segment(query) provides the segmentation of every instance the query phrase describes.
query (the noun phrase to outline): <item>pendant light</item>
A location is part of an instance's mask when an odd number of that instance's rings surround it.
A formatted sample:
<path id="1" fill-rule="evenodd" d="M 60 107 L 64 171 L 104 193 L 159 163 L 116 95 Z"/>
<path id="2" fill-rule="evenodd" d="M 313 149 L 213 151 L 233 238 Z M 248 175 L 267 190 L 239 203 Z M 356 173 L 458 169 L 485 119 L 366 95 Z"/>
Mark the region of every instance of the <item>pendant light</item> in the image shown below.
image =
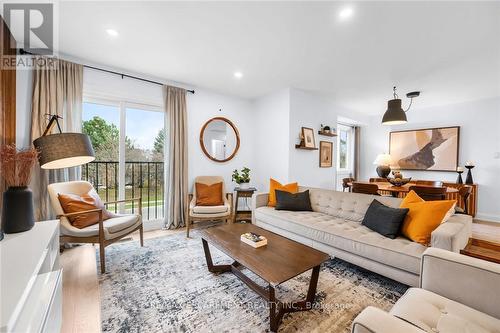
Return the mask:
<path id="1" fill-rule="evenodd" d="M 420 96 L 420 91 L 411 92 L 406 95 L 410 99 L 410 103 L 407 109 L 405 110 L 402 109 L 402 101 L 399 97 L 396 92 L 396 87 L 393 87 L 393 93 L 394 99 L 388 101 L 388 107 L 383 117 L 382 122 L 383 125 L 397 125 L 407 123 L 407 119 L 406 112 L 411 108 L 413 98 Z"/>

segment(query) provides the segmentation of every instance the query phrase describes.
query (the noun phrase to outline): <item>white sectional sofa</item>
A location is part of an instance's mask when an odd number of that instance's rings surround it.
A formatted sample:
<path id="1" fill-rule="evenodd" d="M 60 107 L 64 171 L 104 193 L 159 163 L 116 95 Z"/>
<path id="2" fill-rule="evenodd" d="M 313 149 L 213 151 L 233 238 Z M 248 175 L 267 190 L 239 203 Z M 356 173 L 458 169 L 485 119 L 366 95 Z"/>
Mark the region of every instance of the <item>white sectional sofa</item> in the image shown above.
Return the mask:
<path id="1" fill-rule="evenodd" d="M 252 203 L 253 217 L 253 223 L 260 227 L 320 250 L 336 257 L 411 286 L 418 286 L 421 263 L 421 256 L 427 247 L 402 237 L 394 239 L 387 238 L 360 224 L 371 202 L 376 199 L 386 205 L 393 207 L 399 207 L 401 199 L 396 198 L 301 187 L 300 191 L 309 190 L 313 212 L 276 211 L 273 207 L 268 207 L 268 193 L 258 193 L 254 195 Z M 466 215 L 453 215 L 449 220 L 442 224 L 432 233 L 431 246 L 455 252 L 464 248 L 471 234 L 472 218 Z"/>

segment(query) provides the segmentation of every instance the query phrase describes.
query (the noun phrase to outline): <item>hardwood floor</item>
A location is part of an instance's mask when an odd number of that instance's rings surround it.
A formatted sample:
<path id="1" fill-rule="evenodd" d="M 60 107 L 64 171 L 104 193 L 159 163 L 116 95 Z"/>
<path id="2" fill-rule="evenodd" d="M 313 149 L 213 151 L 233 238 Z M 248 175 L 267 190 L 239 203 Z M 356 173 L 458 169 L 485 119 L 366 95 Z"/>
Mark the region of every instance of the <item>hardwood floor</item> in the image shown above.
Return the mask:
<path id="1" fill-rule="evenodd" d="M 93 246 L 89 244 L 79 246 L 65 250 L 61 255 L 61 262 L 63 269 L 63 323 L 61 332 L 66 333 L 87 333 L 100 332 L 100 308 L 99 287 L 97 275 L 96 256 L 97 245 Z M 473 225 L 473 233 L 471 237 L 486 240 L 492 242 L 500 243 L 500 223 L 477 221 Z M 157 230 L 145 232 L 144 235 L 145 240 L 157 237 L 174 234 L 181 232 L 185 233 L 185 228 L 175 230 Z M 138 233 L 134 233 L 122 241 L 138 241 L 139 237 Z"/>

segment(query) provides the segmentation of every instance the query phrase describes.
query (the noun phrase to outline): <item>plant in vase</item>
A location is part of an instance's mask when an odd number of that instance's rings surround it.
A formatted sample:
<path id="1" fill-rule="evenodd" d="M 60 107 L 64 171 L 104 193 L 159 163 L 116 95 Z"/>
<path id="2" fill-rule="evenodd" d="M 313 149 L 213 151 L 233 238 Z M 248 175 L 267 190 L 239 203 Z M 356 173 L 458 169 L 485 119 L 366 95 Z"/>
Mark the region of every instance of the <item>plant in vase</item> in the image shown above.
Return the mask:
<path id="1" fill-rule="evenodd" d="M 246 167 L 245 167 L 239 172 L 236 168 L 233 172 L 232 177 L 232 181 L 233 181 L 238 184 L 241 189 L 247 189 L 249 188 L 250 178 L 250 169 Z"/>
<path id="2" fill-rule="evenodd" d="M 30 182 L 33 168 L 38 158 L 38 154 L 37 150 L 33 148 L 21 150 L 17 150 L 14 145 L 7 145 L 0 148 L 0 173 L 5 181 L 7 189 L 3 194 L 3 204 L 1 222 L 1 228 L 6 234 L 26 231 L 31 229 L 34 225 L 33 202 L 32 193 L 28 186 Z"/>

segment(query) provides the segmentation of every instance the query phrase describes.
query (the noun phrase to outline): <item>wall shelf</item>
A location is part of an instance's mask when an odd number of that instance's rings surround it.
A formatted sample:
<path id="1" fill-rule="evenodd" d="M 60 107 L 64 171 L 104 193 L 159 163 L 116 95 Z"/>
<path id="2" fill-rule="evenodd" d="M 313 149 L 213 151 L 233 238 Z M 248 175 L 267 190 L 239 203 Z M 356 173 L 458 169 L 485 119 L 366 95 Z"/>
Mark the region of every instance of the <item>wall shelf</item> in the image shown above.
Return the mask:
<path id="1" fill-rule="evenodd" d="M 338 135 L 335 133 L 330 133 L 319 131 L 318 130 L 318 134 L 324 136 L 332 137 L 336 137 Z"/>
<path id="2" fill-rule="evenodd" d="M 307 147 L 296 144 L 295 147 L 296 149 L 311 150 L 318 150 L 320 149 L 315 147 L 313 148 Z"/>

